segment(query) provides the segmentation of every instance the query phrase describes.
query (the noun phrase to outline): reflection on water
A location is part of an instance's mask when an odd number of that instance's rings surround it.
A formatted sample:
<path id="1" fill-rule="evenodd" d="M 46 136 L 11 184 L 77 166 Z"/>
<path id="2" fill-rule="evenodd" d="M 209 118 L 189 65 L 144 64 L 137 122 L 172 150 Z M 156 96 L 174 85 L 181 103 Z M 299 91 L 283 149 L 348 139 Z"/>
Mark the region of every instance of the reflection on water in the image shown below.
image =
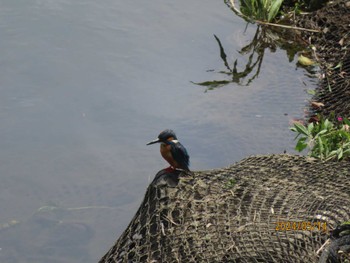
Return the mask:
<path id="1" fill-rule="evenodd" d="M 250 44 L 253 39 L 266 34 L 235 16 L 224 3 L 213 1 L 157 1 L 33 0 L 23 1 L 3 0 L 0 4 L 0 68 L 0 201 L 0 262 L 12 263 L 77 262 L 96 262 L 110 247 L 125 228 L 136 211 L 147 186 L 158 170 L 166 166 L 157 149 L 145 146 L 151 137 L 168 127 L 174 130 L 189 152 L 193 171 L 229 165 L 251 154 L 293 152 L 293 135 L 288 129 L 290 117 L 302 117 L 307 94 L 304 89 L 313 85 L 303 71 L 287 61 L 284 50 L 279 47 L 260 49 L 258 43 Z M 204 80 L 208 78 L 230 81 L 224 88 L 205 93 L 203 87 L 191 84 L 190 80 Z M 249 64 L 251 69 L 256 62 L 255 68 L 244 77 L 238 77 L 240 85 L 233 81 L 233 74 L 245 72 L 239 67 Z M 218 43 L 226 55 L 227 68 L 218 55 Z M 240 86 L 255 75 L 248 88 Z M 262 51 L 264 61 L 256 73 Z M 233 64 L 237 60 L 237 73 Z M 213 33 L 218 37 L 217 41 L 213 39 Z M 248 57 L 254 54 L 250 63 Z"/>
<path id="2" fill-rule="evenodd" d="M 211 90 L 232 83 L 248 86 L 251 82 L 259 76 L 260 71 L 264 57 L 265 51 L 268 48 L 272 53 L 276 51 L 278 47 L 282 49 L 285 49 L 289 58 L 289 61 L 293 61 L 297 52 L 305 48 L 305 44 L 300 43 L 298 36 L 293 30 L 287 30 L 283 29 L 278 31 L 274 31 L 269 27 L 258 25 L 255 33 L 250 43 L 242 48 L 238 53 L 248 58 L 243 70 L 239 71 L 238 63 L 238 59 L 235 59 L 232 66 L 227 60 L 227 56 L 224 48 L 219 38 L 215 34 L 214 36 L 219 46 L 220 52 L 220 56 L 226 68 L 224 71 L 218 71 L 221 74 L 231 78 L 229 79 L 205 81 L 197 83 L 193 82 L 195 84 L 207 87 L 207 90 Z"/>

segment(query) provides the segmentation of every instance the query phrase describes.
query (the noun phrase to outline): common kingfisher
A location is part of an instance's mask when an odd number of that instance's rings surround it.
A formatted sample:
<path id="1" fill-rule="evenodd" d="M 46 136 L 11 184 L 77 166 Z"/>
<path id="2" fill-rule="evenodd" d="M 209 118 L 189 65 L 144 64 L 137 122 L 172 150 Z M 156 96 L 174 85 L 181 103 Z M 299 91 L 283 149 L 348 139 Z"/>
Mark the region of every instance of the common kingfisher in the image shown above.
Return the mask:
<path id="1" fill-rule="evenodd" d="M 189 171 L 189 156 L 185 147 L 178 141 L 176 136 L 173 130 L 167 129 L 159 134 L 157 139 L 150 142 L 146 145 L 156 144 L 154 143 L 160 143 L 160 152 L 162 156 L 170 165 L 172 169 L 177 170 L 182 170 Z"/>

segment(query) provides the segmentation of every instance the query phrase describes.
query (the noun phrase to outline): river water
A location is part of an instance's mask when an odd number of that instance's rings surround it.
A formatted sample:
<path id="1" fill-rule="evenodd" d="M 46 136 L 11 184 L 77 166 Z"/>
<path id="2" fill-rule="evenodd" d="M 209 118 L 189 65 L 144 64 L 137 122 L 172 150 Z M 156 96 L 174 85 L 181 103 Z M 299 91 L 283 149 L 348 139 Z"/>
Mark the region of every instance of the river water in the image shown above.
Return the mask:
<path id="1" fill-rule="evenodd" d="M 219 72 L 228 70 L 220 57 L 220 49 L 214 33 L 218 38 L 227 56 L 228 66 L 232 69 L 235 59 L 241 72 L 250 58 L 238 51 L 250 43 L 256 31 L 256 25 L 249 25 L 233 13 L 223 1 L 131 1 L 109 0 L 100 1 L 84 0 L 0 0 L 0 92 L 0 262 L 8 263 L 45 262 L 96 262 L 112 245 L 128 224 L 142 200 L 146 187 L 157 171 L 165 167 L 157 146 L 146 146 L 147 142 L 155 138 L 165 128 L 173 128 L 191 156 L 192 170 L 210 169 L 229 165 L 253 154 L 293 152 L 294 136 L 288 129 L 291 118 L 302 118 L 309 98 L 305 89 L 312 89 L 314 84 L 307 76 L 306 71 L 296 66 L 296 58 L 288 59 L 286 51 L 279 48 L 266 48 L 258 76 L 248 85 L 249 76 L 215 89 L 193 84 L 207 81 L 232 79 L 229 75 Z"/>

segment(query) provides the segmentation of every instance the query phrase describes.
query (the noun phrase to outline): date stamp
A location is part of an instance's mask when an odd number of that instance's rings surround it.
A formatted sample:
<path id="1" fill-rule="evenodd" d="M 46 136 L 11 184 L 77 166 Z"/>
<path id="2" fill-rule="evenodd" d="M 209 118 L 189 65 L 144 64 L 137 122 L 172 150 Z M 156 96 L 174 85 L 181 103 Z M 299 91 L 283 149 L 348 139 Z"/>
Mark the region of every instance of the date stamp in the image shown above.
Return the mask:
<path id="1" fill-rule="evenodd" d="M 327 232 L 327 224 L 326 222 L 316 221 L 313 222 L 309 221 L 277 221 L 275 230 L 278 231 L 318 231 Z"/>

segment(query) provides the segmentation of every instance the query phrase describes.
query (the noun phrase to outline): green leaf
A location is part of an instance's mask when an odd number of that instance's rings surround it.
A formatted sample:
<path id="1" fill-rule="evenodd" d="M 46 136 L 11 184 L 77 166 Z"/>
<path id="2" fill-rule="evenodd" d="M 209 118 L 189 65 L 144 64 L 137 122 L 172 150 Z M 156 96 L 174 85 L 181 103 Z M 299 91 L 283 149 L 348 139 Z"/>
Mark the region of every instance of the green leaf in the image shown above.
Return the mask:
<path id="1" fill-rule="evenodd" d="M 314 65 L 315 63 L 314 61 L 309 58 L 302 55 L 300 55 L 298 59 L 298 61 L 301 65 L 306 66 Z"/>
<path id="2" fill-rule="evenodd" d="M 332 124 L 327 118 L 324 122 L 324 124 L 325 128 L 329 128 L 332 127 Z"/>
<path id="3" fill-rule="evenodd" d="M 327 161 L 332 159 L 337 155 L 337 151 L 335 150 L 331 152 L 330 152 L 326 158 L 325 160 Z"/>
<path id="4" fill-rule="evenodd" d="M 318 137 L 318 140 L 317 141 L 319 146 L 320 152 L 319 150 L 320 158 L 323 159 L 324 152 L 323 154 L 324 150 L 324 147 L 323 142 L 321 138 L 322 137 Z"/>
<path id="5" fill-rule="evenodd" d="M 350 120 L 346 118 L 343 118 L 343 121 L 345 124 L 350 126 Z"/>
<path id="6" fill-rule="evenodd" d="M 349 148 L 350 144 L 350 142 L 348 142 L 344 144 L 343 147 L 344 148 Z"/>
<path id="7" fill-rule="evenodd" d="M 343 150 L 344 149 L 340 148 L 338 150 L 338 160 L 340 160 L 343 156 Z"/>
<path id="8" fill-rule="evenodd" d="M 290 127 L 289 129 L 294 132 L 298 132 L 296 128 L 294 127 Z M 295 140 L 302 134 L 299 133 L 295 136 L 294 140 Z"/>
<path id="9" fill-rule="evenodd" d="M 307 136 L 309 135 L 307 128 L 303 125 L 299 123 L 294 123 L 294 126 L 297 131 L 298 132 Z"/>
<path id="10" fill-rule="evenodd" d="M 268 13 L 268 22 L 269 22 L 276 17 L 276 16 L 279 11 L 281 5 L 283 1 L 284 0 L 275 0 L 271 6 Z"/>
<path id="11" fill-rule="evenodd" d="M 307 146 L 307 143 L 305 143 L 306 139 L 305 137 L 301 138 L 300 138 L 297 143 L 295 149 L 296 150 L 299 152 L 303 151 Z"/>
<path id="12" fill-rule="evenodd" d="M 350 153 L 350 149 L 345 149 L 347 150 L 343 151 L 343 155 L 346 156 Z"/>
<path id="13" fill-rule="evenodd" d="M 316 94 L 316 90 L 308 89 L 307 92 L 309 95 L 315 95 Z"/>
<path id="14" fill-rule="evenodd" d="M 334 150 L 330 152 L 328 156 L 331 157 L 336 155 L 337 154 L 337 150 Z"/>
<path id="15" fill-rule="evenodd" d="M 325 128 L 324 130 L 321 130 L 321 131 L 317 133 L 315 137 L 319 137 L 319 136 L 324 134 L 328 132 Z"/>
<path id="16" fill-rule="evenodd" d="M 308 134 L 311 134 L 314 128 L 314 124 L 312 123 L 310 123 L 307 128 L 308 130 Z"/>

